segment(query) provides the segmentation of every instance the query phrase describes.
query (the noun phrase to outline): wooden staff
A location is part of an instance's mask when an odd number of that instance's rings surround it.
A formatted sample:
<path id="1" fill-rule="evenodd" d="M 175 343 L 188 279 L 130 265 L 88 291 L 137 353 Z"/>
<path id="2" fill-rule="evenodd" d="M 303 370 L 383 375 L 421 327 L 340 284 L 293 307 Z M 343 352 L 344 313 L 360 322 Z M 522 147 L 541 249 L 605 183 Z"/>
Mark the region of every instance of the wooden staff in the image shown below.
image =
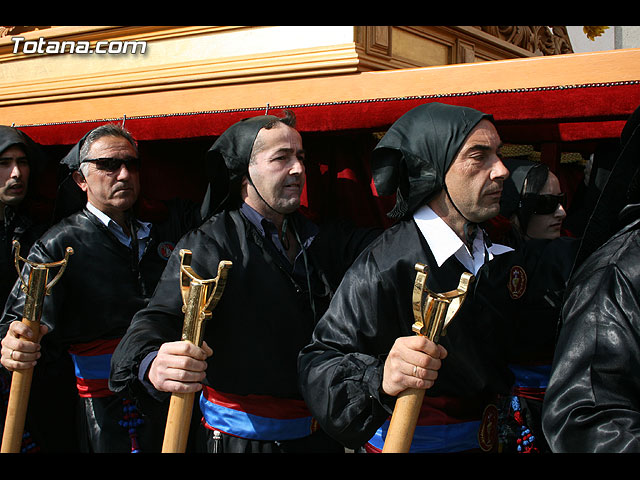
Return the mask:
<path id="1" fill-rule="evenodd" d="M 202 345 L 205 323 L 211 316 L 211 312 L 221 298 L 226 282 L 227 271 L 233 264 L 229 261 L 223 261 L 219 262 L 217 277 L 213 279 L 204 280 L 195 273 L 191 266 L 192 252 L 183 248 L 180 252 L 181 259 L 180 276 L 180 285 L 183 302 L 184 321 L 181 340 L 195 344 L 198 348 Z M 189 393 L 173 393 L 170 402 L 162 450 L 163 453 L 184 453 L 186 449 L 192 414 L 195 392 Z"/>
<path id="2" fill-rule="evenodd" d="M 463 273 L 457 289 L 442 294 L 430 292 L 425 286 L 427 277 L 427 266 L 419 263 L 414 266 L 417 271 L 413 292 L 412 304 L 415 322 L 411 329 L 418 335 L 425 336 L 434 342 L 438 342 L 440 337 L 445 335 L 446 329 L 464 301 L 469 284 L 473 281 L 474 276 L 467 272 Z M 398 395 L 383 448 L 382 453 L 408 453 L 410 448 L 425 393 L 425 389 L 408 388 Z M 424 291 L 428 295 L 423 303 Z"/>
<path id="3" fill-rule="evenodd" d="M 58 262 L 41 264 L 25 260 L 19 255 L 20 245 L 18 241 L 14 241 L 15 255 L 15 264 L 21 283 L 21 288 L 25 294 L 25 299 L 22 322 L 30 328 L 33 335 L 32 340 L 36 343 L 40 341 L 40 320 L 45 297 L 61 276 L 67 264 L 68 258 L 73 252 L 73 248 L 67 247 L 64 259 Z M 34 367 L 26 369 L 14 370 L 12 377 L 2 442 L 0 453 L 20 453 L 22 441 Z M 20 260 L 30 264 L 31 268 L 26 286 L 22 276 L 19 265 Z M 61 267 L 59 272 L 47 286 L 49 268 Z"/>

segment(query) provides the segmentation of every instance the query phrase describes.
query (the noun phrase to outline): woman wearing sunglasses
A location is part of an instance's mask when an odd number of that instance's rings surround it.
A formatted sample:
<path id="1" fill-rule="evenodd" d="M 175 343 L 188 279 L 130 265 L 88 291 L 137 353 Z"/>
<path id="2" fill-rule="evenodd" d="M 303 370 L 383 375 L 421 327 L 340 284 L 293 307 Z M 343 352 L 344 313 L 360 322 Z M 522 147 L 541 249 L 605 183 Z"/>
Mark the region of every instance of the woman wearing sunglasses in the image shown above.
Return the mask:
<path id="1" fill-rule="evenodd" d="M 563 235 L 562 225 L 567 215 L 565 197 L 561 190 L 558 178 L 544 164 L 523 159 L 507 159 L 502 161 L 510 172 L 509 178 L 504 182 L 501 200 L 501 216 L 509 220 L 509 227 L 504 237 L 494 239 L 517 250 L 517 259 L 506 276 L 519 288 L 512 288 L 503 310 L 506 321 L 512 325 L 514 336 L 507 349 L 509 366 L 514 378 L 511 395 L 500 399 L 499 429 L 500 443 L 503 452 L 550 452 L 541 429 L 541 410 L 553 356 L 555 339 L 564 290 L 574 261 L 579 241 Z"/>
<path id="2" fill-rule="evenodd" d="M 562 225 L 566 215 L 566 196 L 561 190 L 558 178 L 546 165 L 528 160 L 508 159 L 503 162 L 510 172 L 510 176 L 504 184 L 501 202 L 501 215 L 509 219 L 511 227 L 506 243 L 515 248 L 528 239 L 554 239 L 560 237 L 562 233 Z"/>

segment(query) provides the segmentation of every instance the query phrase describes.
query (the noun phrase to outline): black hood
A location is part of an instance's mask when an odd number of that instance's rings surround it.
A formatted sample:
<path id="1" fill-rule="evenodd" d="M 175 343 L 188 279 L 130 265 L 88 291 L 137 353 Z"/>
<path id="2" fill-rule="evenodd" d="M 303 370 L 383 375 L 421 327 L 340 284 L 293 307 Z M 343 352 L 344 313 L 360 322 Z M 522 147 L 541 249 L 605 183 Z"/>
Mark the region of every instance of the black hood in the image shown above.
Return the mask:
<path id="1" fill-rule="evenodd" d="M 80 151 L 87 137 L 91 131 L 89 131 L 76 143 L 60 162 L 60 164 L 66 166 L 69 170 L 74 171 L 78 169 L 80 165 L 81 161 L 80 156 Z"/>
<path id="2" fill-rule="evenodd" d="M 396 204 L 388 216 L 394 218 L 404 218 L 412 214 L 419 207 L 427 202 L 445 187 L 445 175 L 472 129 L 483 119 L 493 121 L 493 117 L 471 108 L 437 103 L 429 103 L 418 106 L 406 113 L 393 124 L 375 148 L 372 157 L 372 170 L 374 182 L 378 195 L 396 195 Z"/>
<path id="3" fill-rule="evenodd" d="M 511 218 L 515 214 L 519 220 L 522 231 L 526 232 L 528 223 L 533 213 L 533 205 L 522 202 L 522 198 L 525 187 L 525 182 L 532 170 L 537 169 L 549 170 L 547 166 L 543 164 L 524 159 L 506 159 L 502 162 L 509 171 L 509 177 L 503 182 L 503 189 L 500 202 L 500 214 L 507 218 Z"/>
<path id="4" fill-rule="evenodd" d="M 5 151 L 8 148 L 16 145 L 21 147 L 24 151 L 28 159 L 29 167 L 29 175 L 26 196 L 18 206 L 12 207 L 13 211 L 28 211 L 30 215 L 35 213 L 29 209 L 33 205 L 33 201 L 37 202 L 37 183 L 45 171 L 46 162 L 48 157 L 42 147 L 23 132 L 13 127 L 0 125 L 0 153 Z"/>
<path id="5" fill-rule="evenodd" d="M 5 151 L 8 148 L 15 145 L 21 146 L 24 150 L 28 158 L 30 170 L 30 178 L 37 175 L 43 171 L 46 160 L 46 155 L 40 146 L 27 135 L 23 132 L 13 127 L 0 125 L 0 153 Z"/>
<path id="6" fill-rule="evenodd" d="M 66 167 L 66 171 L 62 173 L 62 178 L 59 184 L 54 209 L 53 219 L 55 223 L 80 210 L 86 205 L 87 199 L 86 195 L 76 183 L 71 174 L 78 169 L 80 165 L 80 150 L 86 138 L 90 132 L 87 132 L 71 149 L 59 163 Z"/>
<path id="7" fill-rule="evenodd" d="M 215 142 L 206 154 L 206 169 L 209 180 L 209 186 L 203 203 L 202 218 L 205 218 L 218 212 L 238 206 L 240 202 L 240 188 L 243 177 L 247 174 L 251 154 L 255 140 L 260 130 L 269 124 L 282 119 L 271 115 L 263 115 L 244 119 L 230 126 Z"/>

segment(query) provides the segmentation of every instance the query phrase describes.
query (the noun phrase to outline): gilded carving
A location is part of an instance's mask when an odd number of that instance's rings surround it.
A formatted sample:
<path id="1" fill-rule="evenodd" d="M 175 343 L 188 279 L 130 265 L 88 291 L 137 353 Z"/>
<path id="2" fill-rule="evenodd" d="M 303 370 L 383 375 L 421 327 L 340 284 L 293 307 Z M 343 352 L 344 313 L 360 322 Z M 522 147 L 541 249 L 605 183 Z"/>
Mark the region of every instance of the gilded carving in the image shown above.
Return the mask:
<path id="1" fill-rule="evenodd" d="M 570 40 L 565 26 L 476 26 L 482 31 L 531 52 L 543 55 L 551 55 L 571 53 L 573 52 Z"/>

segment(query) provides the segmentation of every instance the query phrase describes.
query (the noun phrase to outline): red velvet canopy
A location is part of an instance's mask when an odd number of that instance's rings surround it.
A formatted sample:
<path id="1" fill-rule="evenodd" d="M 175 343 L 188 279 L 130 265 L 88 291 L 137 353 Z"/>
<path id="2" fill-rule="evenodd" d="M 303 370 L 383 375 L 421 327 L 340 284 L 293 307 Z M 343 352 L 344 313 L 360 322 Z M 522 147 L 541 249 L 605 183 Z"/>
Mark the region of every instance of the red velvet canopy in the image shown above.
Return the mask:
<path id="1" fill-rule="evenodd" d="M 432 95 L 309 104 L 271 106 L 269 112 L 276 113 L 285 108 L 293 110 L 296 114 L 307 152 L 307 186 L 303 200 L 306 211 L 312 217 L 321 218 L 327 215 L 344 215 L 361 224 L 387 224 L 385 214 L 394 200 L 378 198 L 372 188 L 368 157 L 377 140 L 373 134 L 382 132 L 405 112 L 422 103 L 437 102 L 468 106 L 493 115 L 503 142 L 512 143 L 554 146 L 551 150 L 556 155 L 563 151 L 580 151 L 588 154 L 600 140 L 617 139 L 627 118 L 640 104 L 640 80 L 610 83 L 474 92 L 451 95 Z M 245 117 L 264 114 L 265 106 L 252 109 L 225 110 L 124 118 L 126 126 L 140 143 L 144 169 L 143 192 L 148 211 L 154 211 L 154 202 L 176 196 L 200 199 L 204 189 L 203 165 L 204 153 L 218 136 L 230 125 Z M 23 131 L 60 157 L 89 130 L 109 121 L 123 122 L 121 118 L 38 125 L 16 125 Z M 559 174 L 565 189 L 574 189 L 582 172 L 575 169 Z M 48 188 L 42 186 L 45 198 L 56 196 L 51 181 Z M 557 170 L 559 165 L 552 159 L 550 165 Z"/>
<path id="2" fill-rule="evenodd" d="M 373 99 L 361 101 L 343 101 L 321 104 L 272 106 L 271 111 L 289 107 L 297 113 L 299 130 L 303 132 L 332 132 L 363 129 L 385 129 L 405 112 L 421 103 L 436 102 L 468 106 L 493 115 L 508 142 L 564 142 L 617 137 L 626 118 L 640 103 L 640 81 L 611 83 L 481 92 L 470 92 L 462 94 Z M 252 109 L 210 111 L 143 117 L 126 118 L 127 127 L 139 141 L 178 139 L 217 136 L 231 124 L 247 116 L 263 114 L 265 106 Z M 72 145 L 88 130 L 113 119 L 53 124 L 18 126 L 42 145 Z"/>

